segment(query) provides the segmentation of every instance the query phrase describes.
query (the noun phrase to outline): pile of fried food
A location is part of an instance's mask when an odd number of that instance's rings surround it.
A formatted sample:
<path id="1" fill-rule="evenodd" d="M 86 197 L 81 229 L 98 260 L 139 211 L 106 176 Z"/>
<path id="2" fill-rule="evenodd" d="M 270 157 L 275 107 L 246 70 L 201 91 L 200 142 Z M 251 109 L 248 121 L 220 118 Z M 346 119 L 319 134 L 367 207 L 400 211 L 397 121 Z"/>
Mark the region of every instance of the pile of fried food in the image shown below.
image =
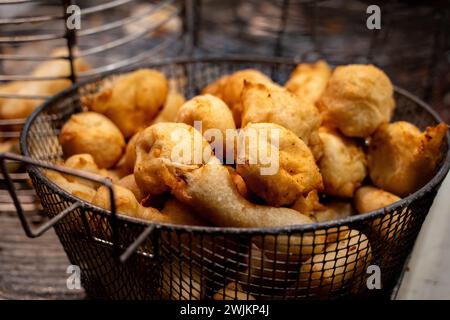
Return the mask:
<path id="1" fill-rule="evenodd" d="M 335 220 L 385 207 L 418 190 L 432 178 L 441 159 L 441 147 L 445 141 L 447 125 L 443 123 L 422 131 L 406 121 L 390 122 L 395 109 L 393 85 L 384 72 L 373 65 L 353 65 L 337 66 L 333 71 L 325 61 L 301 65 L 297 66 L 284 86 L 274 82 L 259 70 L 245 69 L 223 76 L 205 87 L 200 94 L 187 101 L 183 95 L 170 88 L 168 79 L 158 70 L 143 69 L 116 77 L 106 82 L 98 92 L 82 100 L 88 111 L 73 115 L 60 130 L 59 140 L 65 157 L 64 166 L 89 172 L 111 179 L 114 185 L 117 209 L 121 214 L 157 222 L 187 225 L 252 228 L 282 227 Z M 322 290 L 337 290 L 354 277 L 370 262 L 371 250 L 368 238 L 360 231 L 341 227 L 336 233 L 317 231 L 302 235 L 267 237 L 262 244 L 255 240 L 251 247 L 245 279 L 256 286 L 245 289 L 238 279 L 219 291 L 214 297 L 218 299 L 236 298 L 251 299 L 259 293 L 255 288 L 280 287 L 286 292 L 294 289 L 286 274 L 297 274 L 295 283 Z M 264 175 L 261 169 L 268 164 L 252 160 L 255 150 L 247 147 L 234 155 L 243 161 L 230 164 L 219 161 L 215 154 L 227 152 L 236 145 L 234 140 L 221 141 L 224 149 L 212 148 L 212 140 L 193 127 L 195 121 L 201 121 L 203 130 L 216 128 L 219 132 L 278 131 L 278 144 L 262 137 L 256 149 L 278 151 L 279 168 L 274 174 Z M 46 175 L 56 184 L 73 195 L 106 209 L 110 209 L 107 189 L 93 182 L 47 170 Z M 373 230 L 387 241 L 391 241 L 399 220 L 388 215 L 374 223 Z M 174 159 L 173 155 L 180 146 L 189 146 L 190 154 Z M 195 149 L 191 147 L 194 141 L 200 142 Z M 288 257 L 289 265 L 280 264 Z M 203 298 L 199 295 L 188 298 Z"/>

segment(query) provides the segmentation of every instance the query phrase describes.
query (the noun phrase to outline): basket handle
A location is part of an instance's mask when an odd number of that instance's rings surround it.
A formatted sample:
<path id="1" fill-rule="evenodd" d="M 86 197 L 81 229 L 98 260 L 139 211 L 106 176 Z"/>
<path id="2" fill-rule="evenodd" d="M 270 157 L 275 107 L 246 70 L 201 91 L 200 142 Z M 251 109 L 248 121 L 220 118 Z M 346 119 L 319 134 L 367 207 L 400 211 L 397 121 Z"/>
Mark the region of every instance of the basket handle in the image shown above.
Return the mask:
<path id="1" fill-rule="evenodd" d="M 108 188 L 109 192 L 110 201 L 111 221 L 113 245 L 116 257 L 120 262 L 124 263 L 151 234 L 154 233 L 155 225 L 150 225 L 137 237 L 135 241 L 126 248 L 122 254 L 120 251 L 119 238 L 116 207 L 113 184 L 109 179 L 101 176 L 83 171 L 35 160 L 24 156 L 7 152 L 5 153 L 0 153 L 0 168 L 5 180 L 7 188 L 15 206 L 21 223 L 26 235 L 31 238 L 39 237 L 64 218 L 71 212 L 79 208 L 83 208 L 84 204 L 79 201 L 74 203 L 37 228 L 33 229 L 26 218 L 12 180 L 9 174 L 6 164 L 6 160 L 10 160 L 51 170 L 81 178 L 101 184 Z M 153 246 L 153 253 L 149 255 L 150 259 L 154 257 L 156 251 L 155 238 L 152 240 Z"/>

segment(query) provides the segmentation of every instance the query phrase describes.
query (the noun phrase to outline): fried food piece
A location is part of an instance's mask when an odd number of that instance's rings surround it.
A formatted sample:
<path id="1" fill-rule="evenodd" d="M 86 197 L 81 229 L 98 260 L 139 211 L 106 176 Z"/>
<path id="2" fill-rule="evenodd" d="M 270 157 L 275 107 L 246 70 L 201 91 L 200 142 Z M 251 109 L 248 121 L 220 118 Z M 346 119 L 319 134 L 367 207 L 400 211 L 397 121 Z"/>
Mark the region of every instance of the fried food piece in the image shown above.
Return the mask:
<path id="1" fill-rule="evenodd" d="M 285 83 L 285 88 L 291 92 L 296 94 L 306 103 L 314 104 L 320 97 L 324 91 L 331 74 L 331 69 L 325 61 L 320 60 L 315 63 L 307 64 L 306 63 L 297 65 L 293 72 L 291 74 L 289 80 Z"/>
<path id="2" fill-rule="evenodd" d="M 222 300 L 256 300 L 253 296 L 245 292 L 240 284 L 236 282 L 229 282 L 225 287 L 220 289 L 214 294 L 213 299 L 221 301 Z"/>
<path id="3" fill-rule="evenodd" d="M 227 166 L 226 167 L 229 172 L 233 182 L 239 194 L 243 197 L 248 200 L 250 196 L 249 191 L 245 182 L 242 177 L 236 172 L 234 168 Z"/>
<path id="4" fill-rule="evenodd" d="M 24 96 L 52 96 L 71 85 L 70 79 L 56 79 L 58 80 L 26 81 L 19 81 L 9 84 L 6 90 L 9 93 Z M 43 101 L 38 99 L 4 99 L 0 104 L 0 119 L 15 119 L 28 117 L 36 107 L 40 105 Z M 44 62 L 38 65 L 31 73 L 31 77 L 67 77 L 71 74 L 70 65 L 67 59 L 58 59 Z M 76 74 L 90 68 L 81 57 L 74 59 L 74 67 Z M 67 48 L 57 48 L 51 54 L 52 57 L 68 56 Z"/>
<path id="5" fill-rule="evenodd" d="M 242 111 L 241 96 L 244 85 L 244 81 L 248 81 L 254 83 L 259 83 L 264 84 L 270 88 L 282 88 L 276 84 L 268 77 L 259 71 L 254 69 L 245 69 L 220 78 L 215 82 L 209 85 L 202 90 L 202 94 L 206 94 L 208 93 L 217 96 L 225 102 L 232 111 L 234 120 L 237 127 L 241 127 L 241 115 Z"/>
<path id="6" fill-rule="evenodd" d="M 368 157 L 368 166 L 371 179 L 374 185 L 396 195 L 403 197 L 416 191 L 428 182 L 434 175 L 438 164 L 442 157 L 441 147 L 444 143 L 448 127 L 445 123 L 441 123 L 435 127 L 428 127 L 423 133 L 416 127 L 412 124 L 402 121 L 382 125 L 375 133 L 369 142 Z"/>
<path id="7" fill-rule="evenodd" d="M 313 217 L 313 213 L 316 211 L 325 210 L 326 208 L 325 206 L 321 204 L 319 200 L 319 196 L 317 190 L 312 190 L 306 195 L 300 195 L 299 197 L 292 206 L 291 208 L 311 217 Z"/>
<path id="8" fill-rule="evenodd" d="M 337 67 L 332 74 L 325 90 L 318 102 L 318 106 L 324 116 L 326 122 L 331 125 L 337 128 L 345 135 L 351 137 L 368 137 L 383 123 L 388 123 L 395 107 L 395 102 L 393 96 L 393 86 L 391 82 L 384 72 L 378 68 L 372 65 L 349 65 Z"/>
<path id="9" fill-rule="evenodd" d="M 337 220 L 343 219 L 352 215 L 353 212 L 351 203 L 342 201 L 333 201 L 328 203 L 323 210 L 318 210 L 314 212 L 313 217 L 315 221 L 320 222 L 328 221 Z"/>
<path id="10" fill-rule="evenodd" d="M 356 230 L 350 230 L 337 242 L 327 246 L 325 252 L 311 257 L 310 259 L 303 264 L 300 270 L 299 283 L 298 287 L 307 287 L 319 294 L 327 294 L 331 292 L 340 290 L 345 284 L 353 280 L 365 271 L 366 267 L 370 264 L 372 255 L 369 241 L 365 235 Z"/>
<path id="11" fill-rule="evenodd" d="M 132 136 L 128 142 L 125 149 L 124 161 L 124 165 L 125 169 L 131 173 L 133 173 L 136 160 L 136 142 L 139 136 L 139 134 L 143 131 L 139 131 Z"/>
<path id="12" fill-rule="evenodd" d="M 275 206 L 290 205 L 301 195 L 322 188 L 322 178 L 311 151 L 302 140 L 289 130 L 279 125 L 270 123 L 250 124 L 241 130 L 242 138 L 238 147 L 237 173 L 241 175 L 249 189 L 269 204 Z M 270 159 L 262 159 L 263 155 L 270 155 Z M 277 135 L 271 137 L 272 133 Z"/>
<path id="13" fill-rule="evenodd" d="M 351 215 L 352 215 L 352 208 L 351 203 L 340 201 L 332 201 L 325 205 L 320 203 L 318 194 L 316 190 L 313 190 L 305 196 L 300 196 L 291 208 L 296 210 L 306 215 L 316 222 L 321 222 L 342 219 Z"/>
<path id="14" fill-rule="evenodd" d="M 226 148 L 226 143 L 225 139 L 227 129 L 235 130 L 236 128 L 231 111 L 225 103 L 221 99 L 209 94 L 197 96 L 186 102 L 179 110 L 176 117 L 176 122 L 186 123 L 187 124 L 193 126 L 195 121 L 200 121 L 203 135 L 209 143 L 214 145 L 215 153 L 222 155 L 223 150 Z"/>
<path id="15" fill-rule="evenodd" d="M 202 217 L 217 226 L 246 228 L 257 227 L 271 227 L 311 223 L 310 219 L 296 211 L 288 208 L 279 208 L 252 204 L 243 198 L 238 192 L 226 167 L 216 163 L 210 163 L 193 170 L 183 170 L 175 171 L 176 180 L 172 179 L 170 184 L 172 189 L 172 193 L 181 201 L 195 208 Z"/>
<path id="16" fill-rule="evenodd" d="M 153 124 L 161 122 L 174 122 L 179 109 L 185 103 L 185 99 L 183 95 L 177 92 L 172 90 L 168 94 L 162 110 L 159 113 L 152 123 Z"/>
<path id="17" fill-rule="evenodd" d="M 367 174 L 366 159 L 364 152 L 355 141 L 344 137 L 336 131 L 329 130 L 323 127 L 319 130 L 319 134 L 323 147 L 323 154 L 318 163 L 319 168 L 323 178 L 324 186 L 324 192 L 329 195 L 347 198 L 352 197 L 354 192 L 360 185 Z"/>
<path id="18" fill-rule="evenodd" d="M 251 83 L 246 81 L 242 93 L 242 104 L 243 108 L 242 115 L 242 128 L 251 123 L 274 123 L 282 126 L 293 132 L 309 146 L 316 158 L 320 158 L 321 144 L 318 134 L 318 130 L 321 124 L 321 118 L 318 109 L 311 103 L 302 101 L 299 97 L 281 88 L 269 88 L 263 84 Z"/>
<path id="19" fill-rule="evenodd" d="M 371 228 L 373 236 L 380 241 L 383 241 L 384 246 L 390 246 L 391 251 L 399 249 L 397 240 L 403 236 L 405 230 L 409 224 L 413 212 L 407 208 L 401 208 L 391 213 L 386 213 L 372 222 Z M 401 198 L 393 194 L 378 188 L 371 186 L 364 186 L 357 190 L 354 197 L 354 205 L 359 214 L 370 212 L 379 209 L 383 208 L 401 200 Z M 388 255 L 382 258 L 385 261 L 391 259 L 392 255 Z"/>
<path id="20" fill-rule="evenodd" d="M 359 214 L 369 212 L 380 209 L 400 200 L 401 198 L 393 194 L 378 188 L 371 186 L 363 186 L 357 190 L 353 199 L 355 208 Z"/>
<path id="21" fill-rule="evenodd" d="M 65 123 L 61 130 L 59 137 L 59 141 L 62 147 L 65 156 L 67 157 L 77 154 L 89 153 L 93 158 L 96 164 L 101 168 L 110 168 L 114 166 L 121 157 L 125 144 L 124 138 L 120 131 L 109 119 L 102 115 L 94 112 L 85 112 L 72 115 L 70 119 Z"/>
<path id="22" fill-rule="evenodd" d="M 211 148 L 208 143 L 197 130 L 190 126 L 183 123 L 159 123 L 151 126 L 142 131 L 136 141 L 136 160 L 134 170 L 134 174 L 137 184 L 143 192 L 155 195 L 163 193 L 170 190 L 165 182 L 166 178 L 171 178 L 171 173 L 177 166 L 195 168 L 202 164 L 207 162 L 213 157 Z M 172 163 L 171 167 L 163 164 L 167 162 Z"/>
<path id="23" fill-rule="evenodd" d="M 65 160 L 64 165 L 69 168 L 80 170 L 88 172 L 102 176 L 110 179 L 111 181 L 116 182 L 118 179 L 112 174 L 105 169 L 100 169 L 95 162 L 93 157 L 89 154 L 78 154 L 72 156 Z M 64 175 L 66 179 L 70 182 L 74 182 L 85 185 L 94 189 L 98 189 L 99 184 L 93 181 L 88 180 L 71 175 Z"/>
<path id="24" fill-rule="evenodd" d="M 137 185 L 135 179 L 134 174 L 131 174 L 124 177 L 117 182 L 117 186 L 118 185 L 127 189 L 131 191 L 134 195 L 136 199 L 140 204 L 143 199 L 144 199 L 146 195 L 145 194 Z"/>
<path id="25" fill-rule="evenodd" d="M 190 207 L 171 196 L 166 202 L 161 212 L 171 218 L 170 219 L 171 223 L 176 224 L 183 225 L 208 226 L 209 224 L 203 219 Z"/>
<path id="26" fill-rule="evenodd" d="M 142 69 L 123 75 L 119 76 L 106 83 L 99 92 L 86 98 L 83 102 L 90 110 L 103 114 L 113 121 L 121 131 L 125 138 L 130 137 L 140 130 L 150 125 L 152 121 L 163 107 L 168 91 L 168 82 L 164 74 L 156 70 L 150 69 Z"/>
<path id="27" fill-rule="evenodd" d="M 70 182 L 60 173 L 55 171 L 49 170 L 45 170 L 44 173 L 47 177 L 49 179 L 59 187 L 74 196 L 89 202 L 93 199 L 96 193 L 96 189 L 86 186 L 85 184 L 81 184 L 76 182 Z"/>

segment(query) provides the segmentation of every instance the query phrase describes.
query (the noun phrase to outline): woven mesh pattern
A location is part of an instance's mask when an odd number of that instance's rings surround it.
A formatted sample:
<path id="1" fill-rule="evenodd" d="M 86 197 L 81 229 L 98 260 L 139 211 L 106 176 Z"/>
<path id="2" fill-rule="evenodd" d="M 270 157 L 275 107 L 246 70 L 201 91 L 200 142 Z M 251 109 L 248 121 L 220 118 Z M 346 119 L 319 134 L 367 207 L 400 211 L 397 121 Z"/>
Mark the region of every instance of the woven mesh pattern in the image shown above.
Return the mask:
<path id="1" fill-rule="evenodd" d="M 122 264 L 115 259 L 114 246 L 123 252 L 150 223 L 119 215 L 119 243 L 112 242 L 111 215 L 68 194 L 49 181 L 38 168 L 28 168 L 33 184 L 47 214 L 51 218 L 77 200 L 84 204 L 56 225 L 55 230 L 71 262 L 81 267 L 82 281 L 88 295 L 96 298 L 125 299 L 332 299 L 349 297 L 388 296 L 412 247 L 440 184 L 448 168 L 447 157 L 434 180 L 418 192 L 395 205 L 383 210 L 338 221 L 274 229 L 235 229 L 158 225 L 127 262 Z M 29 120 L 22 137 L 23 152 L 35 159 L 53 162 L 62 159 L 62 151 L 57 139 L 61 127 L 70 115 L 81 110 L 80 97 L 96 91 L 107 78 L 83 85 L 53 99 Z M 295 65 L 279 60 L 263 61 L 239 59 L 223 60 L 183 60 L 154 66 L 166 74 L 174 86 L 187 97 L 193 97 L 207 84 L 224 74 L 247 67 L 257 68 L 279 82 L 285 82 Z M 399 89 L 396 94 L 397 109 L 395 119 L 409 120 L 421 128 L 438 123 L 436 118 L 424 105 Z M 383 289 L 368 291 L 366 283 L 368 265 L 380 266 Z M 448 144 L 442 154 L 447 155 Z"/>

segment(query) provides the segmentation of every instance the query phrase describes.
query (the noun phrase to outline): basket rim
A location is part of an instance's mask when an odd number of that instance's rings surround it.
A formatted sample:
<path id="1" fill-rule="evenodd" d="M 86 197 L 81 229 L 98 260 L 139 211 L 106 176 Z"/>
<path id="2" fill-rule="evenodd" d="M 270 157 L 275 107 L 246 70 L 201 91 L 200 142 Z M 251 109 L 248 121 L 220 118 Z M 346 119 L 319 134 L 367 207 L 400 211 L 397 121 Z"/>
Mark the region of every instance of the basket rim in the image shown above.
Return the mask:
<path id="1" fill-rule="evenodd" d="M 165 229 L 195 233 L 248 234 L 273 234 L 300 233 L 318 230 L 326 230 L 374 219 L 382 216 L 386 213 L 406 207 L 413 201 L 424 196 L 443 181 L 450 168 L 450 132 L 446 133 L 448 151 L 440 167 L 431 180 L 418 190 L 390 205 L 370 212 L 354 215 L 341 219 L 301 225 L 293 225 L 278 227 L 254 228 L 179 225 L 148 221 L 117 213 L 117 219 L 148 226 L 153 225 L 158 229 Z M 47 100 L 28 117 L 20 136 L 20 148 L 23 156 L 31 157 L 28 147 L 27 138 L 34 122 L 41 113 L 65 98 L 71 96 L 80 88 L 112 75 L 118 75 L 142 68 L 160 67 L 180 64 L 203 63 L 252 63 L 290 65 L 294 66 L 300 62 L 295 59 L 276 57 L 266 57 L 247 55 L 212 55 L 214 56 L 191 57 L 182 56 L 174 58 L 163 59 L 142 65 L 135 65 L 119 70 L 108 71 L 99 76 L 81 81 L 64 90 Z M 31 166 L 27 170 L 32 171 L 35 176 L 64 199 L 72 203 L 77 202 L 81 203 L 83 208 L 102 215 L 111 216 L 111 211 L 96 206 L 89 202 L 74 196 L 54 183 L 35 167 Z M 425 110 L 438 122 L 443 121 L 432 107 L 413 94 L 406 90 L 394 85 L 395 93 L 402 95 L 411 100 Z"/>

